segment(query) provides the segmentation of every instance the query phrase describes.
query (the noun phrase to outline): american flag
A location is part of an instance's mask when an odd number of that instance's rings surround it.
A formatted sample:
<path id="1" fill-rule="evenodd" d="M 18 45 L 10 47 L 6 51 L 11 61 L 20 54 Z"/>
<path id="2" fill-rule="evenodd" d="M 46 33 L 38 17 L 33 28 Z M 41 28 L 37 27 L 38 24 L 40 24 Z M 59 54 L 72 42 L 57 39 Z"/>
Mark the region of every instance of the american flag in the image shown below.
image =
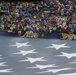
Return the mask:
<path id="1" fill-rule="evenodd" d="M 40 39 L 24 38 L 12 37 L 8 37 L 0 36 L 0 75 L 76 75 L 76 41 L 68 40 L 51 39 Z"/>

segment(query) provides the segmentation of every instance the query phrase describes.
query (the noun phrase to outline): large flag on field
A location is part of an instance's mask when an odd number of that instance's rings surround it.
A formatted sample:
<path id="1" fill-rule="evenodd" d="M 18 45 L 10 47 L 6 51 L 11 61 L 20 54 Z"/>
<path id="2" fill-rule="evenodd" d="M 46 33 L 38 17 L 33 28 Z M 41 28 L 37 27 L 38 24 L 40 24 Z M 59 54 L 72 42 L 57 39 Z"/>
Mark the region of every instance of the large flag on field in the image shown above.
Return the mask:
<path id="1" fill-rule="evenodd" d="M 12 37 L 8 37 L 0 36 L 0 75 L 76 75 L 76 41 L 67 40 L 51 39 L 36 39 L 24 38 Z"/>

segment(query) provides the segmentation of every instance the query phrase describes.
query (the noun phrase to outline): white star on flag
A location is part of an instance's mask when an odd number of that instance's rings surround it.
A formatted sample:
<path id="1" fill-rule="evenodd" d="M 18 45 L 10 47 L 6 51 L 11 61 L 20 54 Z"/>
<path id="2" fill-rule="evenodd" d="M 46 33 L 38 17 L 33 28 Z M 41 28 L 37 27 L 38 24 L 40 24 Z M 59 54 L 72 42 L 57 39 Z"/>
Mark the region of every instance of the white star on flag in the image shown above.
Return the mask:
<path id="1" fill-rule="evenodd" d="M 28 60 L 20 60 L 19 62 L 31 61 L 29 62 L 32 63 L 39 61 L 48 61 L 43 59 L 45 57 L 35 58 L 27 57 Z"/>
<path id="2" fill-rule="evenodd" d="M 46 71 L 41 72 L 37 72 L 37 74 L 44 73 L 53 72 L 51 73 L 56 73 L 62 71 L 74 69 L 75 68 L 63 68 L 61 69 L 50 69 Z"/>
<path id="3" fill-rule="evenodd" d="M 0 59 L 4 59 L 1 57 L 3 55 L 0 55 Z"/>
<path id="4" fill-rule="evenodd" d="M 28 69 L 32 69 L 36 68 L 43 69 L 56 67 L 60 67 L 55 65 L 56 64 L 48 65 L 39 65 L 37 63 L 35 67 L 27 67 Z"/>
<path id="5" fill-rule="evenodd" d="M 0 62 L 0 66 L 8 66 L 4 64 L 7 62 L 2 62 L 1 64 Z"/>
<path id="6" fill-rule="evenodd" d="M 54 49 L 59 50 L 61 48 L 71 48 L 68 46 L 64 46 L 67 44 L 65 43 L 63 44 L 59 44 L 61 45 L 55 44 L 51 44 L 53 45 L 45 48 L 56 48 Z"/>
<path id="7" fill-rule="evenodd" d="M 29 51 L 21 50 L 19 51 L 21 52 L 13 53 L 14 54 L 22 54 L 24 56 L 28 54 L 37 53 L 39 52 L 33 52 L 37 49 L 32 49 L 34 50 L 27 50 Z"/>
<path id="8" fill-rule="evenodd" d="M 76 73 L 68 73 L 66 74 L 57 74 L 60 75 L 76 75 Z"/>
<path id="9" fill-rule="evenodd" d="M 69 59 L 73 57 L 76 57 L 76 53 L 70 53 L 60 52 L 64 55 L 55 55 L 58 57 L 67 57 Z"/>
<path id="10" fill-rule="evenodd" d="M 76 64 L 76 60 L 74 62 L 70 62 L 67 64 Z"/>
<path id="11" fill-rule="evenodd" d="M 3 69 L 5 70 L 0 70 L 0 73 L 10 73 L 14 71 L 10 71 L 13 69 L 11 69 Z"/>
<path id="12" fill-rule="evenodd" d="M 27 44 L 30 42 L 23 43 L 19 43 L 17 41 L 15 45 L 8 45 L 11 46 L 17 46 L 17 48 L 23 47 L 24 46 L 32 46 Z"/>

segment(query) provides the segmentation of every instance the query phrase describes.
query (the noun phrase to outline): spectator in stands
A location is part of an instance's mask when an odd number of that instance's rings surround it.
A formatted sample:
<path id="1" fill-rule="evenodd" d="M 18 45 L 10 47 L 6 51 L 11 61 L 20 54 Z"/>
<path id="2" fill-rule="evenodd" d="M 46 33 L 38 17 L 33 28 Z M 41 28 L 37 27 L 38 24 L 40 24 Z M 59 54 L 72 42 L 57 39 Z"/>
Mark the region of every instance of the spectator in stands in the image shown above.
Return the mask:
<path id="1" fill-rule="evenodd" d="M 75 6 L 76 0 L 64 0 L 66 1 L 62 0 L 45 0 L 43 1 L 37 2 L 36 4 L 32 2 L 19 2 L 15 3 L 13 2 L 11 3 L 2 1 L 1 3 L 0 1 L 0 13 L 2 13 L 2 15 L 0 15 L 0 31 L 4 31 L 18 33 L 18 36 L 33 37 L 45 37 L 46 34 L 51 33 L 68 33 L 72 30 L 76 35 L 76 4 Z"/>

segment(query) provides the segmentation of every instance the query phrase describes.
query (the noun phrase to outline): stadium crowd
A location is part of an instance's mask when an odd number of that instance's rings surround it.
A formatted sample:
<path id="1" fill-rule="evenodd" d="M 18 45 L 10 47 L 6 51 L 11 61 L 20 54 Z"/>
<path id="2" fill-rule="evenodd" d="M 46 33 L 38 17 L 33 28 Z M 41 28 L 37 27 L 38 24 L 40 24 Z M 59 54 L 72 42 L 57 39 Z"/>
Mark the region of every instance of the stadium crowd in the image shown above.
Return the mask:
<path id="1" fill-rule="evenodd" d="M 45 0 L 43 1 L 37 1 L 36 3 L 30 2 L 18 2 L 20 1 L 16 2 L 3 2 L 5 1 L 0 2 L 0 31 L 5 31 L 9 32 L 18 33 L 18 36 L 27 37 L 46 37 L 44 36 L 48 33 L 63 33 L 72 34 L 76 35 L 76 0 Z"/>

